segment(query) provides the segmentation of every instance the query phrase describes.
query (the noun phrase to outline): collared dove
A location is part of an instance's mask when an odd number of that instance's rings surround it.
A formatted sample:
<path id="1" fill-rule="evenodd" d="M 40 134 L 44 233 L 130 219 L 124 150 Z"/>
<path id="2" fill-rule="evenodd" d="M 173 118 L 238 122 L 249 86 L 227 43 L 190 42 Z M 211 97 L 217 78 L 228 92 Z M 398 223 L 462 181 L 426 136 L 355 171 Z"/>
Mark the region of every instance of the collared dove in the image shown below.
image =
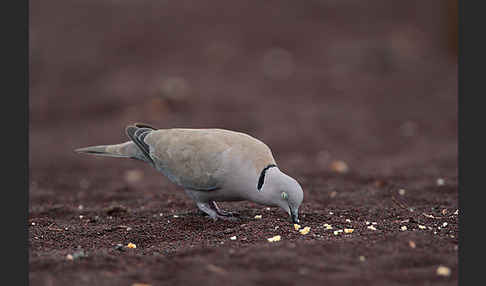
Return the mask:
<path id="1" fill-rule="evenodd" d="M 231 213 L 227 213 L 219 208 L 215 202 L 248 200 L 263 205 L 279 207 L 289 214 L 293 223 L 299 223 L 298 210 L 303 198 L 303 191 L 300 185 L 296 180 L 282 172 L 277 166 L 270 149 L 266 144 L 244 133 L 221 129 L 156 129 L 148 125 L 138 123 L 126 128 L 126 133 L 131 140 L 122 144 L 94 146 L 76 149 L 77 152 L 103 156 L 131 158 L 145 161 L 162 173 L 171 181 L 184 189 L 188 196 L 195 201 L 198 208 L 214 220 L 221 219 L 234 219 Z"/>

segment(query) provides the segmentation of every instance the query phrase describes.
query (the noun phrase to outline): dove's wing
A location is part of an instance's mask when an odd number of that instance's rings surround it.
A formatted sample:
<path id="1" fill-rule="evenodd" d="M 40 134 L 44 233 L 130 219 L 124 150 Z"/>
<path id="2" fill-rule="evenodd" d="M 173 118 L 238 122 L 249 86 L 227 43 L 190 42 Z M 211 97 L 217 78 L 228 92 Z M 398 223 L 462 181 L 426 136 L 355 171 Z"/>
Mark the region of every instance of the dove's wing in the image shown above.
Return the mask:
<path id="1" fill-rule="evenodd" d="M 276 164 L 269 148 L 262 142 L 246 134 L 222 129 L 162 129 L 149 132 L 144 138 L 144 143 L 148 145 L 150 154 L 156 168 L 166 175 L 173 182 L 185 188 L 199 190 L 211 190 L 219 188 L 223 185 L 227 172 L 234 172 L 235 160 L 241 160 L 248 161 L 254 166 L 256 175 L 269 164 Z"/>

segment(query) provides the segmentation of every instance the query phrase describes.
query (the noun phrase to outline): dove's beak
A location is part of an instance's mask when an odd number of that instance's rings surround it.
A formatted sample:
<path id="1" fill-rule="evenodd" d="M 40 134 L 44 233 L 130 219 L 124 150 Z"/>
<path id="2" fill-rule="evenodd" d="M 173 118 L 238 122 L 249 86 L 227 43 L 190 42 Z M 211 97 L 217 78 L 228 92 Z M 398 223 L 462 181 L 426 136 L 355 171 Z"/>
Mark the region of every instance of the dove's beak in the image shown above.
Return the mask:
<path id="1" fill-rule="evenodd" d="M 298 214 L 298 210 L 299 209 L 295 210 L 290 209 L 290 215 L 293 223 L 299 223 Z"/>

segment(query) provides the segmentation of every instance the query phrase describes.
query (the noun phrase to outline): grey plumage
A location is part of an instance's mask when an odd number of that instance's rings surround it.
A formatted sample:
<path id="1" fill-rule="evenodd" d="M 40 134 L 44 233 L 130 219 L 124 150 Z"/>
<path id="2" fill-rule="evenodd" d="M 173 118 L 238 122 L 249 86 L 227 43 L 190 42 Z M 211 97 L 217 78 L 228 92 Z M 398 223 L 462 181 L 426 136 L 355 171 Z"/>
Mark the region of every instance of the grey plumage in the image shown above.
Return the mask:
<path id="1" fill-rule="evenodd" d="M 212 219 L 222 218 L 232 219 L 232 217 L 218 208 L 216 202 L 223 201 L 232 201 L 249 200 L 260 204 L 280 207 L 290 215 L 294 221 L 298 222 L 298 210 L 303 198 L 303 191 L 297 181 L 280 171 L 269 147 L 261 141 L 243 133 L 221 129 L 156 129 L 148 125 L 140 124 L 126 127 L 126 132 L 131 141 L 119 144 L 96 146 L 77 149 L 74 151 L 95 155 L 132 158 L 144 161 L 150 164 L 173 182 L 183 188 L 190 197 L 195 201 L 198 208 L 209 215 Z M 265 173 L 264 182 L 260 182 L 260 192 L 258 188 L 262 172 Z"/>

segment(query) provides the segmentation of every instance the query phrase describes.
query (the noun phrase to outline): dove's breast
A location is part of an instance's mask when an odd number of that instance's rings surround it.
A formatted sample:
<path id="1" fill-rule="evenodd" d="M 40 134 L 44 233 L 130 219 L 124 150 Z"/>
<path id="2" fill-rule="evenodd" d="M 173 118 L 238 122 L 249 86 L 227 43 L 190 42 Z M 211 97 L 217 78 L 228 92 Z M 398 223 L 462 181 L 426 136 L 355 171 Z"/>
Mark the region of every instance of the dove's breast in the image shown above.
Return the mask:
<path id="1" fill-rule="evenodd" d="M 261 170 L 270 164 L 275 164 L 271 150 L 262 142 L 246 134 L 222 129 L 163 129 L 150 132 L 145 139 L 150 148 L 150 155 L 154 160 L 156 168 L 169 178 L 173 182 L 185 188 L 199 190 L 210 190 L 220 188 L 227 183 L 228 178 L 236 178 L 243 172 L 240 176 L 250 180 L 255 180 L 255 184 Z"/>

